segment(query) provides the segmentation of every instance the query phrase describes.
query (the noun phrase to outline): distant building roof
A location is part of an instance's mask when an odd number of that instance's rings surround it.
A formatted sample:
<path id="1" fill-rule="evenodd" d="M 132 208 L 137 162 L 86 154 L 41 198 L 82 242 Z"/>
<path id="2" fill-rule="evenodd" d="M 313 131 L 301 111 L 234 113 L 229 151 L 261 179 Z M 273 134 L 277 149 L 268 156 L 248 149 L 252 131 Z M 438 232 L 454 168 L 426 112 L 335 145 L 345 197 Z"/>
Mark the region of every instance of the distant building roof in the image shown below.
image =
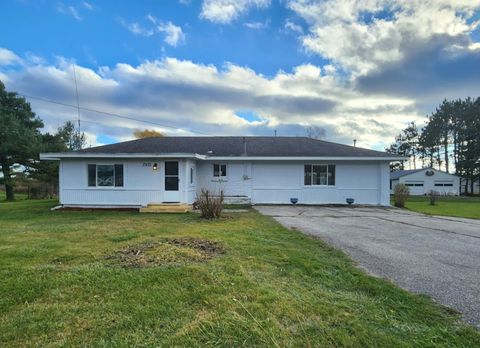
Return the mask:
<path id="1" fill-rule="evenodd" d="M 420 169 L 406 170 L 402 170 L 394 171 L 390 173 L 390 180 L 395 180 L 400 178 L 401 177 L 418 172 L 428 168 L 422 168 Z"/>

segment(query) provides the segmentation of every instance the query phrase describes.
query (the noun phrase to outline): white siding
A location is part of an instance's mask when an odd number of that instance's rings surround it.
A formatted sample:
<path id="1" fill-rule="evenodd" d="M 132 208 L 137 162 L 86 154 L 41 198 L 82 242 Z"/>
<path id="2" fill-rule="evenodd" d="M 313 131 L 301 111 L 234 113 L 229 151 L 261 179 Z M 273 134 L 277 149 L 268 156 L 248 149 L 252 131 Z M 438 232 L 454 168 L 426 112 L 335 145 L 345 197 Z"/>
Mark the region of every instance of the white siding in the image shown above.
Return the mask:
<path id="1" fill-rule="evenodd" d="M 61 177 L 60 200 L 61 204 L 69 205 L 145 205 L 151 202 L 163 202 L 164 182 L 164 169 L 163 160 L 153 158 L 152 159 L 130 160 L 132 159 L 99 160 L 101 159 L 89 160 L 84 159 L 78 160 L 62 160 L 60 179 Z M 103 164 L 124 163 L 124 187 L 108 187 L 104 188 L 88 187 L 88 178 L 87 165 L 90 164 Z M 180 187 L 180 196 L 182 200 L 186 199 L 184 192 L 181 188 L 185 177 L 185 167 L 184 160 L 179 160 Z M 150 167 L 142 165 L 145 163 L 157 163 L 158 169 L 153 171 L 153 166 Z"/>
<path id="2" fill-rule="evenodd" d="M 355 203 L 362 204 L 389 205 L 389 167 L 388 162 L 349 162 L 323 163 L 336 165 L 336 186 L 304 186 L 304 166 L 307 162 L 293 161 L 276 162 L 272 161 L 238 162 L 222 162 L 227 164 L 227 176 L 223 181 L 213 177 L 213 162 L 207 161 L 198 163 L 198 190 L 205 188 L 218 192 L 222 189 L 227 196 L 238 197 L 250 197 L 253 204 L 269 203 L 280 204 L 290 204 L 290 198 L 294 197 L 299 199 L 299 204 L 345 204 L 346 198 L 355 198 Z"/>
<path id="3" fill-rule="evenodd" d="M 228 202 L 240 202 L 248 200 L 255 204 L 267 203 L 282 204 L 290 204 L 290 198 L 298 198 L 298 204 L 345 204 L 346 198 L 354 198 L 356 204 L 389 205 L 389 169 L 388 162 L 360 161 L 322 163 L 336 165 L 336 178 L 335 186 L 304 186 L 304 165 L 309 163 L 302 161 L 225 161 L 219 162 L 227 165 L 227 176 L 223 178 L 213 177 L 213 161 L 179 160 L 179 179 L 180 201 L 193 204 L 196 195 L 203 187 L 216 192 L 223 190 L 228 197 Z M 162 202 L 164 197 L 164 162 L 159 158 L 136 160 L 89 160 L 81 159 L 63 160 L 61 164 L 60 178 L 61 182 L 60 197 L 61 203 L 65 205 L 133 205 L 138 206 L 156 202 Z M 87 167 L 89 163 L 95 164 L 124 163 L 124 187 L 116 188 L 104 188 L 88 187 L 88 176 Z M 142 165 L 145 163 L 158 163 L 158 170 Z M 194 180 L 190 183 L 190 171 L 193 167 Z M 323 162 L 313 162 L 319 165 Z"/>

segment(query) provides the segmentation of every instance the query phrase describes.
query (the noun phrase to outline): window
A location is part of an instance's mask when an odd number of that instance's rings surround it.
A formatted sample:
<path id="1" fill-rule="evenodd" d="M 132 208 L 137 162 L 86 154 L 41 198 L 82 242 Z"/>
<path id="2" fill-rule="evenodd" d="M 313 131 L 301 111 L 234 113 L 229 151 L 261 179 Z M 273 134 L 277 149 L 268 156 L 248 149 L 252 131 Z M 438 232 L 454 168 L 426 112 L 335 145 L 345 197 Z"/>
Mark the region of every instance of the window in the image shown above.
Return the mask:
<path id="1" fill-rule="evenodd" d="M 190 167 L 190 184 L 193 184 L 194 182 L 194 168 L 192 167 Z"/>
<path id="2" fill-rule="evenodd" d="M 124 176 L 123 175 L 123 164 L 105 165 L 88 164 L 88 187 L 123 187 Z"/>
<path id="3" fill-rule="evenodd" d="M 411 187 L 423 187 L 424 185 L 424 183 L 422 182 L 405 182 L 405 185 Z"/>
<path id="4" fill-rule="evenodd" d="M 434 186 L 439 187 L 453 187 L 453 182 L 436 182 L 435 181 Z"/>
<path id="5" fill-rule="evenodd" d="M 226 177 L 227 175 L 226 166 L 227 168 L 226 164 L 213 164 L 213 176 L 216 177 Z"/>
<path id="6" fill-rule="evenodd" d="M 326 185 L 331 186 L 335 185 L 335 165 L 316 165 L 308 164 L 304 166 L 304 185 L 324 186 Z"/>

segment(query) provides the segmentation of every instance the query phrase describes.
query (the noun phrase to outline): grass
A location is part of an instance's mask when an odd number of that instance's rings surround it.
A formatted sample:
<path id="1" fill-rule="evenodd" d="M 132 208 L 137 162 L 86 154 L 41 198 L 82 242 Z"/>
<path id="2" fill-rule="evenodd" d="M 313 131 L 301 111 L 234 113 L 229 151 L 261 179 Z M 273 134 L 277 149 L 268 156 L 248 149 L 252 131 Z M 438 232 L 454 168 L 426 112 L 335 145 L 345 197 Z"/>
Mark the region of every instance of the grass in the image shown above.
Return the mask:
<path id="1" fill-rule="evenodd" d="M 100 347 L 123 346 L 211 346 L 386 347 L 474 347 L 480 344 L 480 332 L 458 321 L 458 315 L 425 297 L 406 292 L 386 281 L 368 276 L 360 270 L 341 252 L 327 246 L 322 242 L 286 228 L 252 210 L 245 213 L 233 213 L 219 221 L 202 221 L 197 214 L 167 215 L 154 215 L 129 212 L 107 212 L 49 211 L 56 202 L 20 200 L 12 203 L 0 202 L 0 340 L 2 346 L 91 346 Z M 185 253 L 180 256 L 183 261 L 156 267 L 134 268 L 117 267 L 105 257 L 133 245 L 169 239 L 195 238 L 217 242 L 225 252 L 205 260 L 195 261 L 197 256 Z"/>
<path id="2" fill-rule="evenodd" d="M 438 197 L 436 202 L 433 206 L 429 204 L 429 198 L 425 196 L 410 196 L 406 203 L 406 208 L 410 210 L 432 215 L 448 216 L 457 217 L 480 219 L 480 197 L 451 197 L 447 196 L 443 197 Z"/>

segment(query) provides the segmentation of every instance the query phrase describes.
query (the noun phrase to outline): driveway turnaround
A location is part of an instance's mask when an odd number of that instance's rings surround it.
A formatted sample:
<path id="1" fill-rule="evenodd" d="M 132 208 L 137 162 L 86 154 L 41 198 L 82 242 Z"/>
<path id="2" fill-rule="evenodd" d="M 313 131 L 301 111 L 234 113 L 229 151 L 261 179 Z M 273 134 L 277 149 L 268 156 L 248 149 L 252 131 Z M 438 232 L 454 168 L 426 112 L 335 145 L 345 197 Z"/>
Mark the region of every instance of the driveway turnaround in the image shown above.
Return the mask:
<path id="1" fill-rule="evenodd" d="M 403 288 L 415 292 L 429 295 L 438 302 L 455 309 L 463 314 L 465 321 L 480 328 L 480 220 L 465 219 L 449 217 L 430 216 L 394 208 L 364 207 L 262 206 L 256 206 L 257 210 L 266 215 L 271 216 L 287 228 L 295 228 L 305 233 L 319 237 L 328 243 L 345 251 L 363 268 L 371 274 L 389 279 Z"/>

